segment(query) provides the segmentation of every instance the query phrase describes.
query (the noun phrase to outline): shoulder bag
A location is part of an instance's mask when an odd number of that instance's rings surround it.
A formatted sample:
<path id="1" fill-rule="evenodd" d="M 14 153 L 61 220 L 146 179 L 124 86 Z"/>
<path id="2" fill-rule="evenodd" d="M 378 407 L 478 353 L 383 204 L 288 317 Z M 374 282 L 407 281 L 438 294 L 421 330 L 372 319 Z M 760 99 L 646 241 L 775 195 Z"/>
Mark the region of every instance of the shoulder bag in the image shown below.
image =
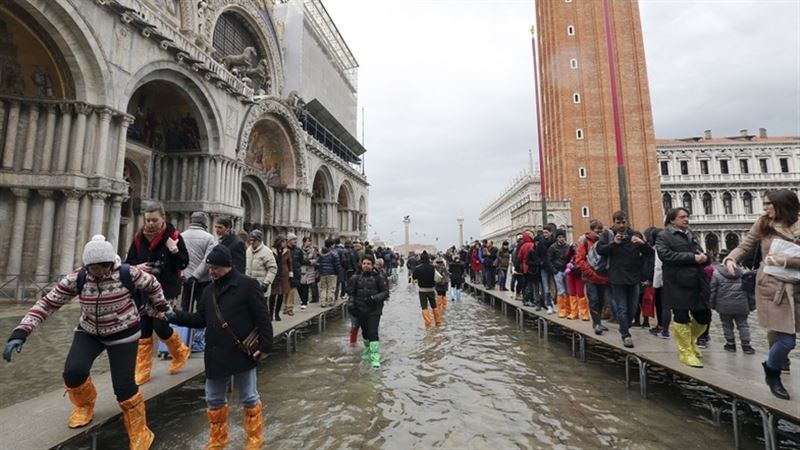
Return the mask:
<path id="1" fill-rule="evenodd" d="M 256 327 L 251 331 L 245 339 L 240 341 L 223 317 L 219 308 L 216 295 L 212 293 L 212 301 L 215 313 L 223 329 L 227 331 L 234 340 L 238 348 L 250 358 L 257 361 L 267 355 L 259 354 L 257 357 L 256 354 L 260 352 L 260 347 L 261 341 L 259 331 Z"/>

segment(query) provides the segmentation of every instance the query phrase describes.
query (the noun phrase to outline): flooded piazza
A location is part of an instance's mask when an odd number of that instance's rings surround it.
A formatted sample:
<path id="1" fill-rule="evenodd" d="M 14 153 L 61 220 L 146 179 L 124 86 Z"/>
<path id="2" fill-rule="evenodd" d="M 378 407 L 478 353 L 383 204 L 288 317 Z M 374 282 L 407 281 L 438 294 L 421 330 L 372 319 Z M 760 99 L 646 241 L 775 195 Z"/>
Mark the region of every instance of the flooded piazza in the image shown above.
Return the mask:
<path id="1" fill-rule="evenodd" d="M 553 331 L 547 341 L 540 339 L 530 323 L 520 331 L 512 318 L 469 296 L 447 308 L 442 329 L 424 331 L 415 289 L 401 279 L 384 311 L 381 329 L 383 367 L 376 372 L 360 361 L 361 348 L 348 347 L 348 322 L 332 316 L 326 331 L 319 335 L 314 327 L 307 329 L 294 354 L 286 355 L 276 343 L 275 352 L 259 369 L 259 389 L 266 408 L 266 448 L 393 448 L 628 448 L 632 449 L 731 448 L 734 442 L 728 415 L 720 428 L 715 426 L 705 402 L 714 400 L 715 394 L 690 382 L 670 383 L 662 371 L 652 371 L 648 400 L 641 399 L 637 389 L 625 389 L 622 356 L 590 346 L 587 364 L 571 357 L 569 339 Z M 3 407 L 61 386 L 60 374 L 78 310 L 69 308 L 54 315 L 32 336 L 23 353 L 0 372 Z M 156 435 L 155 449 L 202 449 L 208 437 L 202 376 L 147 403 L 148 422 Z M 99 428 L 98 449 L 127 449 L 127 441 L 121 421 Z M 231 400 L 231 448 L 243 447 L 242 411 L 235 394 Z M 759 423 L 745 421 L 743 448 L 763 448 Z M 5 330 L 15 325 L 23 308 L 6 308 L 0 321 Z M 91 449 L 90 438 L 62 447 L 66 449 Z M 94 373 L 108 370 L 106 355 L 99 357 Z M 782 438 L 780 448 L 800 448 L 797 443 Z M 721 345 L 721 333 L 714 329 L 711 345 Z"/>

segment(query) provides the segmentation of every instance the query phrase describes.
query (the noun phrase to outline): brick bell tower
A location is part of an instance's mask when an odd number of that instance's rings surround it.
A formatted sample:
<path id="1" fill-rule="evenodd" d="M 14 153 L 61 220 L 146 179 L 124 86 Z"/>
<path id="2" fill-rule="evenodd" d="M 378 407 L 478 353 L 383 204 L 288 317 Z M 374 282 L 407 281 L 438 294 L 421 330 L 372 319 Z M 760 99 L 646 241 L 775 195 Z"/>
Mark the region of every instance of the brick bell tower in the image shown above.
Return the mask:
<path id="1" fill-rule="evenodd" d="M 663 217 L 660 201 L 660 179 L 657 166 L 654 130 L 638 4 L 638 0 L 537 0 L 534 45 L 537 53 L 542 141 L 548 200 L 569 200 L 571 209 L 572 222 L 576 235 L 587 231 L 590 219 L 598 218 L 608 227 L 614 210 L 622 209 L 628 212 L 629 220 L 639 231 L 653 225 L 663 226 Z"/>

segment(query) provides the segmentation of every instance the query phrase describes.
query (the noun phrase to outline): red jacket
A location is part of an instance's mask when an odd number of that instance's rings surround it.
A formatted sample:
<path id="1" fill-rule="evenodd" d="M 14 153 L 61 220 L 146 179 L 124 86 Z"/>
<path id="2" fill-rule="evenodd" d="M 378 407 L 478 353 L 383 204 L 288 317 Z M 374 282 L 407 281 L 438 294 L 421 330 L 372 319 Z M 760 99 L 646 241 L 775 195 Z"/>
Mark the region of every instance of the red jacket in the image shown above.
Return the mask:
<path id="1" fill-rule="evenodd" d="M 575 262 L 582 272 L 584 281 L 587 281 L 594 284 L 606 285 L 608 282 L 608 278 L 598 274 L 593 270 L 586 259 L 586 256 L 589 249 L 599 238 L 591 233 L 587 233 L 577 242 L 576 249 Z"/>
<path id="2" fill-rule="evenodd" d="M 482 268 L 478 254 L 479 248 L 477 247 L 473 247 L 471 251 L 471 255 L 470 266 L 472 271 L 475 272 L 480 272 Z"/>
<path id="3" fill-rule="evenodd" d="M 533 237 L 529 231 L 523 232 L 523 243 L 518 250 L 517 256 L 518 260 L 522 262 L 523 274 L 528 274 L 527 254 L 534 249 L 534 242 Z"/>

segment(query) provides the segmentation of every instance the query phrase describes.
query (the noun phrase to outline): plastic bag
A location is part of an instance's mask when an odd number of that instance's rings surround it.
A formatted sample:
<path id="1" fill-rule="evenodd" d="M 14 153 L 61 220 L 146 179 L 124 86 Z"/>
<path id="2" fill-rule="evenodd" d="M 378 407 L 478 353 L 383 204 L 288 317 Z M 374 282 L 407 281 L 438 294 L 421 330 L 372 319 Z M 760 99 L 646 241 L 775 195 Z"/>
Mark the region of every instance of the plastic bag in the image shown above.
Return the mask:
<path id="1" fill-rule="evenodd" d="M 800 245 L 778 238 L 772 240 L 768 256 L 782 256 L 787 257 L 800 258 Z M 764 273 L 771 275 L 783 281 L 794 283 L 800 282 L 800 270 L 793 269 L 775 265 L 764 265 Z"/>

